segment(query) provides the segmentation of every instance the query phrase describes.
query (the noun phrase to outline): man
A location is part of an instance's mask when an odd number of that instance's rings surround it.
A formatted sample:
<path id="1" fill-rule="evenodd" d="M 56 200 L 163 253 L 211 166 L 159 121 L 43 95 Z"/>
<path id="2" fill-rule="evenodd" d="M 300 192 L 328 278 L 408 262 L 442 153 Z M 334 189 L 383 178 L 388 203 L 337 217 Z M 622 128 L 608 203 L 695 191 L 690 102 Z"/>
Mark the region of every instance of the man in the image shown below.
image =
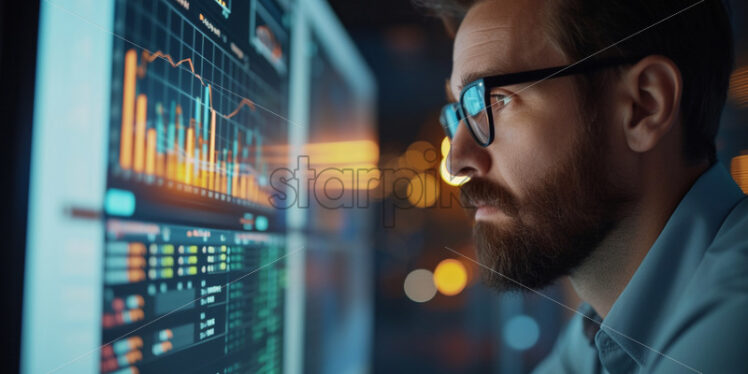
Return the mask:
<path id="1" fill-rule="evenodd" d="M 448 161 L 452 173 L 472 178 L 461 190 L 472 217 L 478 260 L 486 269 L 486 283 L 498 289 L 539 290 L 566 274 L 584 302 L 563 332 L 550 356 L 535 369 L 539 373 L 748 372 L 748 202 L 723 166 L 716 161 L 714 140 L 726 95 L 732 63 L 732 38 L 725 7 L 719 0 L 495 0 L 450 2 L 424 1 L 448 20 L 457 19 L 459 26 L 454 40 L 453 71 L 447 87 L 452 101 L 442 112 L 442 122 L 452 143 Z"/>

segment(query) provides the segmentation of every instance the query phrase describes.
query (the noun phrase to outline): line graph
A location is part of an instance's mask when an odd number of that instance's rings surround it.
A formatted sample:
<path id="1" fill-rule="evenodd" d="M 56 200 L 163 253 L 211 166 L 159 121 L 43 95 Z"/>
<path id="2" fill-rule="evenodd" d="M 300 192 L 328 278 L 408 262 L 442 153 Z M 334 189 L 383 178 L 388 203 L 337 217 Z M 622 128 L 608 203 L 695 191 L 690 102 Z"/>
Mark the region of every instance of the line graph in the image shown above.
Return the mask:
<path id="1" fill-rule="evenodd" d="M 254 137 L 241 137 L 238 129 L 231 148 L 216 148 L 216 137 L 217 115 L 227 118 L 235 117 L 244 106 L 254 110 L 254 103 L 248 99 L 242 99 L 236 109 L 227 115 L 219 114 L 213 106 L 211 85 L 203 82 L 199 74 L 194 72 L 194 65 L 189 58 L 174 62 L 172 57 L 159 51 L 154 53 L 144 50 L 141 55 L 141 62 L 138 66 L 136 49 L 126 51 L 124 74 L 123 110 L 121 131 L 120 168 L 151 176 L 161 177 L 269 206 L 268 195 L 259 188 L 259 181 L 252 169 L 239 167 L 248 159 L 252 145 L 256 150 L 256 158 L 260 160 L 262 139 L 259 132 L 254 132 Z M 146 79 L 146 65 L 161 57 L 175 68 L 184 63 L 189 65 L 194 75 L 205 87 L 205 97 L 195 97 L 195 115 L 185 122 L 181 105 L 172 104 L 171 113 L 166 113 L 162 103 L 156 103 L 155 127 L 147 128 L 147 117 L 148 97 L 145 93 L 136 95 L 136 78 Z"/>
<path id="2" fill-rule="evenodd" d="M 109 100 L 109 132 L 105 219 L 120 221 L 120 230 L 107 231 L 105 258 L 101 342 L 110 342 L 99 349 L 100 373 L 135 372 L 279 372 L 282 364 L 282 322 L 274 317 L 283 306 L 283 288 L 257 277 L 236 283 L 236 287 L 216 292 L 215 283 L 277 246 L 248 231 L 264 231 L 263 236 L 284 231 L 285 213 L 270 204 L 269 173 L 281 155 L 288 155 L 288 127 L 295 124 L 288 123 L 289 77 L 279 66 L 287 62 L 289 44 L 288 5 L 274 0 L 251 0 L 243 2 L 227 0 L 114 0 L 114 13 Z M 193 292 L 208 292 L 199 304 L 168 316 L 162 314 L 173 298 Z M 267 28 L 267 44 L 274 48 L 274 61 L 255 49 L 247 26 L 256 22 L 257 26 Z M 128 211 L 116 210 L 118 196 L 130 206 Z"/>
<path id="3" fill-rule="evenodd" d="M 252 58 L 238 59 L 226 45 L 244 45 L 247 51 L 251 51 L 249 39 L 241 44 L 233 39 L 229 44 L 225 38 L 213 38 L 209 32 L 200 29 L 201 23 L 193 22 L 170 2 L 121 2 L 123 9 L 142 24 L 152 24 L 150 31 L 128 37 L 139 41 L 138 48 L 122 45 L 122 57 L 112 72 L 122 83 L 113 94 L 113 104 L 122 109 L 113 113 L 113 125 L 117 126 L 112 142 L 118 151 L 110 159 L 120 178 L 153 186 L 177 186 L 181 190 L 238 204 L 270 207 L 268 187 L 268 168 L 265 152 L 266 146 L 286 142 L 287 124 L 280 119 L 287 110 L 287 81 L 284 75 L 272 74 L 258 66 L 259 72 L 251 68 Z M 137 31 L 143 28 L 132 28 L 121 32 Z M 264 56 L 252 54 L 261 62 Z M 194 10 L 201 17 L 207 17 L 199 10 Z"/>
<path id="4" fill-rule="evenodd" d="M 210 109 L 214 110 L 212 106 L 212 90 L 199 74 L 195 72 L 194 64 L 190 58 L 185 58 L 175 62 L 171 55 L 166 54 L 161 51 L 157 51 L 153 53 L 147 50 L 143 50 L 140 64 L 137 71 L 140 78 L 144 77 L 147 66 L 147 64 L 152 62 L 159 58 L 163 59 L 173 67 L 176 68 L 183 64 L 187 64 L 190 70 L 196 79 L 198 79 L 203 86 L 209 87 Z M 225 115 L 218 113 L 217 114 L 225 118 L 232 118 L 245 106 L 252 110 L 256 110 L 255 103 L 251 100 L 247 98 L 241 98 L 239 105 L 229 114 Z"/>

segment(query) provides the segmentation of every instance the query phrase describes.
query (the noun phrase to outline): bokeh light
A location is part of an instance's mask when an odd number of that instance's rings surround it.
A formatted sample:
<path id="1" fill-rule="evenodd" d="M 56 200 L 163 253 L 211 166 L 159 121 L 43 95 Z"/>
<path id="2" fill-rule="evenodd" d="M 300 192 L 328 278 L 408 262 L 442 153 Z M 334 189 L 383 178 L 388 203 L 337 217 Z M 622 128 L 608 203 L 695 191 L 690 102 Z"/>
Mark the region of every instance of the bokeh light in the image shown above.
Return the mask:
<path id="1" fill-rule="evenodd" d="M 451 146 L 451 142 L 449 138 L 448 137 L 444 137 L 441 143 L 441 153 L 443 158 L 445 158 L 448 156 Z"/>
<path id="2" fill-rule="evenodd" d="M 438 152 L 431 143 L 424 141 L 416 141 L 408 147 L 404 155 L 404 166 L 420 171 L 425 170 L 435 165 L 439 161 Z"/>
<path id="3" fill-rule="evenodd" d="M 406 277 L 404 283 L 404 290 L 407 297 L 414 302 L 423 303 L 432 299 L 436 294 L 437 290 L 434 284 L 433 275 L 429 270 L 423 269 L 417 269 L 410 272 Z"/>
<path id="4" fill-rule="evenodd" d="M 525 350 L 534 346 L 537 342 L 540 335 L 540 331 L 538 323 L 531 317 L 526 315 L 518 315 L 509 319 L 504 326 L 503 331 L 503 339 L 508 346 L 516 350 Z"/>
<path id="5" fill-rule="evenodd" d="M 748 66 L 744 66 L 736 69 L 733 73 L 730 80 L 729 92 L 730 96 L 736 103 L 740 107 L 748 107 Z"/>
<path id="6" fill-rule="evenodd" d="M 465 287 L 467 283 L 467 271 L 464 265 L 459 261 L 455 259 L 445 259 L 438 264 L 434 272 L 434 282 L 438 291 L 444 295 L 451 296 L 459 294 Z"/>
<path id="7" fill-rule="evenodd" d="M 748 194 L 748 154 L 744 154 L 733 158 L 730 165 L 731 170 L 730 171 L 732 176 L 735 181 L 740 187 L 745 194 Z"/>
<path id="8" fill-rule="evenodd" d="M 440 164 L 440 174 L 445 183 L 452 186 L 460 186 L 470 180 L 470 177 L 464 176 L 455 176 L 451 174 L 447 168 L 446 162 L 447 160 L 445 157 Z"/>
<path id="9" fill-rule="evenodd" d="M 408 200 L 412 205 L 420 208 L 424 208 L 432 206 L 436 203 L 439 195 L 439 184 L 433 175 L 425 173 L 420 173 L 410 179 L 407 189 L 407 196 Z"/>

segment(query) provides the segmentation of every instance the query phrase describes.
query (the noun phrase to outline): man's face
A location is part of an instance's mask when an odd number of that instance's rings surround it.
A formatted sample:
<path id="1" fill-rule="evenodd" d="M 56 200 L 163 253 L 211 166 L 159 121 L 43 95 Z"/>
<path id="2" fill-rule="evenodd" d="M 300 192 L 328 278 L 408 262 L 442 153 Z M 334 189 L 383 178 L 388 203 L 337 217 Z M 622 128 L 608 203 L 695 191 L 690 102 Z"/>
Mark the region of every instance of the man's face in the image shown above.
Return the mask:
<path id="1" fill-rule="evenodd" d="M 490 146 L 483 148 L 474 141 L 466 126 L 461 125 L 453 139 L 449 161 L 452 172 L 472 176 L 471 181 L 462 187 L 463 199 L 475 221 L 474 232 L 479 261 L 495 271 L 483 273 L 489 284 L 500 289 L 544 287 L 560 276 L 568 274 L 585 259 L 616 224 L 629 195 L 612 187 L 606 154 L 606 131 L 599 112 L 584 111 L 571 77 L 548 79 L 528 88 L 529 83 L 494 89 L 491 94 L 512 96 L 512 102 L 499 110 L 493 109 L 495 138 Z M 452 93 L 456 98 L 464 85 L 478 77 L 552 67 L 571 63 L 549 38 L 543 26 L 543 0 L 524 1 L 490 0 L 476 4 L 468 13 L 456 34 L 451 82 Z"/>

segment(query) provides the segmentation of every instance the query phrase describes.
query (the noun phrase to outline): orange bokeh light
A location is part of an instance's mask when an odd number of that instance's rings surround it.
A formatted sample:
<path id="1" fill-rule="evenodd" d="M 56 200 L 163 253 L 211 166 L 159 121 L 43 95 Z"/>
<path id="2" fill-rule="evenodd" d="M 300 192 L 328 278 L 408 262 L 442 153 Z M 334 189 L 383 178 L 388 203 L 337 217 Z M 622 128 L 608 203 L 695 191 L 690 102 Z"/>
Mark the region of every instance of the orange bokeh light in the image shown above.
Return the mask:
<path id="1" fill-rule="evenodd" d="M 451 296 L 459 294 L 467 285 L 467 271 L 464 265 L 459 261 L 455 259 L 445 259 L 438 264 L 434 272 L 434 283 L 438 291 L 444 295 Z"/>

